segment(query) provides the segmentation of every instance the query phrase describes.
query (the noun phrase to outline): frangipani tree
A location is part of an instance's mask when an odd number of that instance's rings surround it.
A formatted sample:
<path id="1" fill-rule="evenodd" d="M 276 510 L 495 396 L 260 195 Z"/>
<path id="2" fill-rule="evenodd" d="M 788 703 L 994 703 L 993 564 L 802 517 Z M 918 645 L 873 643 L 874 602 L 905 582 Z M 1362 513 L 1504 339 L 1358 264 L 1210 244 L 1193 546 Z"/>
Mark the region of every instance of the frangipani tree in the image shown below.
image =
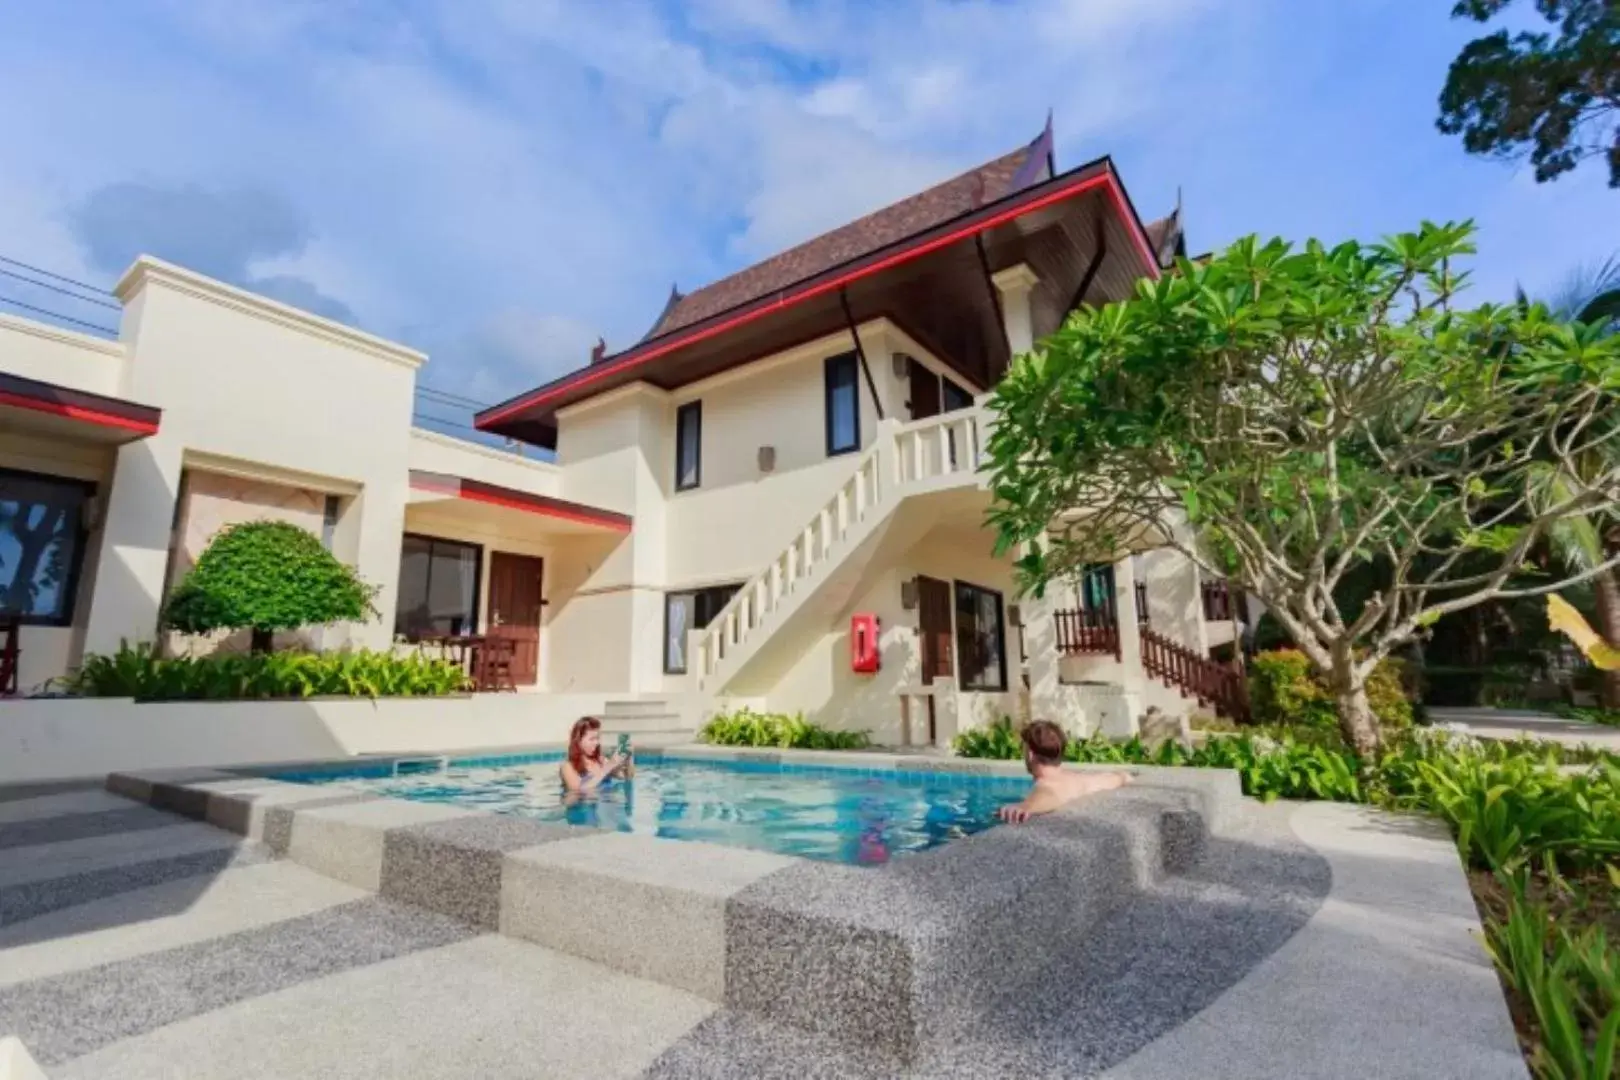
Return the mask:
<path id="1" fill-rule="evenodd" d="M 1333 688 L 1345 737 L 1364 755 L 1376 751 L 1380 737 L 1365 689 L 1372 668 L 1442 615 L 1491 599 L 1550 592 L 1591 576 L 1620 558 L 1578 571 L 1534 572 L 1528 558 L 1555 523 L 1620 507 L 1620 465 L 1584 473 L 1554 500 L 1530 482 L 1544 462 L 1573 463 L 1620 438 L 1620 344 L 1588 328 L 1556 321 L 1538 304 L 1457 308 L 1458 258 L 1472 253 L 1472 224 L 1429 225 L 1379 244 L 1291 245 L 1248 238 L 1202 264 L 1185 262 L 1123 303 L 1077 311 L 1058 332 L 1017 361 L 992 398 L 999 417 L 988 446 L 996 504 L 991 514 L 1003 550 L 1021 547 L 1021 581 L 1034 592 L 1156 536 L 1259 598 Z M 1341 606 L 1339 586 L 1353 568 L 1379 562 L 1382 585 L 1354 610 Z"/>

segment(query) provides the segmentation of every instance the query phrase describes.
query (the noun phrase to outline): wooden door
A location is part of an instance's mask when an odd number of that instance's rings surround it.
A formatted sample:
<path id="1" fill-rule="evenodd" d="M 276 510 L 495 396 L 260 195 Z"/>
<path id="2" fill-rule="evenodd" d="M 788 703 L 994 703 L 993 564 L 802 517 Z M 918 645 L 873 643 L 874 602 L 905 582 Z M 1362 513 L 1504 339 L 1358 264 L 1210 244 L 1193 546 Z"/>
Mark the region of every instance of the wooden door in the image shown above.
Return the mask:
<path id="1" fill-rule="evenodd" d="M 538 671 L 544 561 L 540 558 L 495 552 L 491 556 L 490 572 L 488 636 L 509 639 L 513 644 L 512 672 L 514 683 L 532 686 L 537 680 Z"/>
<path id="2" fill-rule="evenodd" d="M 909 365 L 910 384 L 909 393 L 912 420 L 917 420 L 938 415 L 941 408 L 941 394 L 938 374 L 911 358 Z"/>
<path id="3" fill-rule="evenodd" d="M 931 684 L 935 677 L 950 677 L 954 670 L 952 658 L 952 593 L 948 583 L 920 575 L 917 579 L 919 611 L 919 634 L 921 638 L 921 676 L 924 684 Z"/>

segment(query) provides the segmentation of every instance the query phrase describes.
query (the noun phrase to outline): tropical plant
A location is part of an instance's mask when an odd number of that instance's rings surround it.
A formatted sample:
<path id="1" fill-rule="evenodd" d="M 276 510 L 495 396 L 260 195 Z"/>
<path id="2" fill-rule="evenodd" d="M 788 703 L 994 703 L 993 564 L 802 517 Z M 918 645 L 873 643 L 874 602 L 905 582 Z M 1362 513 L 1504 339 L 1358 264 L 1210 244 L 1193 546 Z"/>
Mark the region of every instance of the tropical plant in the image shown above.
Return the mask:
<path id="1" fill-rule="evenodd" d="M 699 732 L 699 741 L 719 745 L 820 750 L 856 750 L 868 747 L 871 740 L 866 732 L 828 729 L 809 721 L 802 714 L 758 713 L 746 707 L 732 712 L 719 714 L 710 719 Z"/>
<path id="2" fill-rule="evenodd" d="M 164 627 L 192 634 L 244 629 L 251 630 L 251 649 L 256 653 L 270 652 L 274 632 L 344 621 L 362 621 L 377 614 L 371 602 L 377 588 L 364 583 L 353 569 L 335 558 L 312 533 L 286 522 L 262 521 L 233 524 L 219 531 L 168 600 L 161 615 Z"/>
<path id="3" fill-rule="evenodd" d="M 1607 157 L 1611 187 L 1620 187 L 1620 19 L 1620 7 L 1611 0 L 1536 0 L 1534 7 L 1559 33 L 1525 31 L 1512 36 L 1504 29 L 1468 43 L 1453 63 L 1440 97 L 1439 129 L 1445 134 L 1461 134 L 1468 152 L 1510 158 L 1528 155 L 1538 181 L 1548 181 L 1572 169 L 1589 156 Z M 1486 23 L 1508 8 L 1513 0 L 1458 0 L 1452 16 Z"/>
<path id="4" fill-rule="evenodd" d="M 64 681 L 68 692 L 88 697 L 128 697 L 138 701 L 282 699 L 322 696 L 390 697 L 397 696 L 442 696 L 467 690 L 467 676 L 457 664 L 413 654 L 402 657 L 388 653 L 363 650 L 320 654 L 297 652 L 261 653 L 217 653 L 203 656 L 163 657 L 154 646 L 122 644 L 113 655 L 92 654 Z"/>
<path id="5" fill-rule="evenodd" d="M 1572 572 L 1593 572 L 1592 587 L 1599 632 L 1606 641 L 1620 645 L 1620 568 L 1597 569 L 1620 554 L 1620 526 L 1613 514 L 1592 513 L 1564 518 L 1549 529 L 1548 540 L 1553 550 Z M 1550 306 L 1557 316 L 1586 323 L 1612 335 L 1620 326 L 1620 257 L 1612 257 L 1604 264 L 1574 273 L 1555 296 Z M 1594 446 L 1561 467 L 1551 462 L 1540 462 L 1531 477 L 1533 489 L 1544 504 L 1553 504 L 1620 464 L 1620 443 Z M 1620 670 L 1601 674 L 1602 700 L 1608 708 L 1620 709 Z"/>
<path id="6" fill-rule="evenodd" d="M 1529 1057 L 1537 1075 L 1548 1080 L 1611 1080 L 1620 1054 L 1620 957 L 1601 926 L 1593 925 L 1573 934 L 1560 925 L 1549 904 L 1529 898 L 1526 874 L 1500 875 L 1509 892 L 1506 915 L 1485 922 L 1484 943 L 1507 988 L 1525 1004 L 1533 1017 L 1538 1037 Z"/>
<path id="7" fill-rule="evenodd" d="M 1020 580 L 1033 591 L 1148 544 L 1166 544 L 1259 598 L 1330 687 L 1344 738 L 1365 761 L 1376 757 L 1381 735 L 1367 692 L 1369 675 L 1439 617 L 1501 597 L 1544 594 L 1594 576 L 1596 569 L 1523 580 L 1529 556 L 1555 524 L 1578 515 L 1605 514 L 1620 504 L 1620 465 L 1581 475 L 1580 488 L 1554 503 L 1533 499 L 1529 475 L 1543 461 L 1574 473 L 1572 462 L 1620 437 L 1604 420 L 1620 413 L 1620 340 L 1557 321 L 1540 305 L 1457 307 L 1458 258 L 1472 252 L 1472 225 L 1430 225 L 1375 245 L 1305 246 L 1248 238 L 1199 265 L 1187 261 L 1125 302 L 1076 311 L 1057 333 L 1014 363 L 991 400 L 999 416 L 988 444 L 1000 549 L 1021 549 Z M 1381 571 L 1360 604 L 1340 603 L 1339 585 L 1375 558 Z"/>

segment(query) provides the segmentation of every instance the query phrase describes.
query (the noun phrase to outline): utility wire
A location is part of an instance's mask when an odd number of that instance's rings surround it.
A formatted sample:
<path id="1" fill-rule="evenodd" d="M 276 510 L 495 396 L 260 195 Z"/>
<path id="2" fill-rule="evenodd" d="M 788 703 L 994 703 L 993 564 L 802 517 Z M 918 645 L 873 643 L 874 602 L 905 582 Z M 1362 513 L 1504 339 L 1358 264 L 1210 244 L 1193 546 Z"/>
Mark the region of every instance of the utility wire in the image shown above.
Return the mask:
<path id="1" fill-rule="evenodd" d="M 79 301 L 121 311 L 122 307 L 117 302 L 84 296 L 58 285 L 36 280 L 15 272 L 0 267 L 0 274 L 13 279 L 27 283 L 35 287 L 49 290 L 69 297 Z"/>
<path id="2" fill-rule="evenodd" d="M 0 296 L 0 304 L 5 304 L 97 331 L 112 336 L 117 336 L 118 330 L 64 315 L 54 311 L 32 305 L 4 296 Z"/>
<path id="3" fill-rule="evenodd" d="M 53 291 L 77 300 L 120 311 L 123 306 L 114 300 L 80 295 L 60 286 L 37 280 L 0 267 L 0 275 Z M 416 394 L 435 403 L 477 410 L 488 409 L 491 404 L 432 387 L 420 386 L 416 388 Z M 106 297 L 111 297 L 111 293 L 92 285 L 1 255 L 0 262 Z M 116 336 L 116 330 L 2 296 L 0 302 Z M 434 421 L 477 432 L 473 426 L 433 417 L 426 417 Z"/>
<path id="4" fill-rule="evenodd" d="M 488 408 L 490 404 L 426 386 L 419 386 L 416 392 L 420 395 L 435 399 L 445 404 L 463 406 L 477 410 Z"/>
<path id="5" fill-rule="evenodd" d="M 91 292 L 106 296 L 112 295 L 109 291 L 80 281 L 39 268 L 5 256 L 0 254 L 0 261 L 49 278 L 72 285 Z"/>

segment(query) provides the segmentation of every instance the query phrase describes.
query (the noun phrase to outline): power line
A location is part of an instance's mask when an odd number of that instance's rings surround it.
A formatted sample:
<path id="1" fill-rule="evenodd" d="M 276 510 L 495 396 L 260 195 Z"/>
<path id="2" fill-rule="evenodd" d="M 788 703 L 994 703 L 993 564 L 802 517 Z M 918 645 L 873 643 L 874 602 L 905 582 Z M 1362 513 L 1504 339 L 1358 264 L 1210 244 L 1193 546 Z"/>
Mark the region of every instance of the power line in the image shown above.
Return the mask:
<path id="1" fill-rule="evenodd" d="M 118 330 L 64 315 L 50 310 L 27 304 L 5 296 L 0 296 L 0 303 L 9 305 L 55 319 L 91 329 L 112 336 L 117 336 Z"/>
<path id="2" fill-rule="evenodd" d="M 39 268 L 5 256 L 0 255 L 0 261 L 68 284 L 73 285 L 91 292 L 108 296 L 112 295 L 109 291 L 80 281 Z"/>
<path id="3" fill-rule="evenodd" d="M 484 409 L 490 407 L 488 403 L 478 401 L 431 387 L 425 386 L 418 386 L 416 391 L 419 395 L 436 399 L 445 404 L 460 405 L 473 409 Z"/>
<path id="4" fill-rule="evenodd" d="M 61 286 L 42 281 L 35 280 L 24 275 L 0 267 L 0 274 L 13 279 L 24 282 L 36 287 L 53 291 L 82 302 L 98 305 L 110 309 L 121 311 L 123 307 L 116 302 L 83 296 Z"/>

